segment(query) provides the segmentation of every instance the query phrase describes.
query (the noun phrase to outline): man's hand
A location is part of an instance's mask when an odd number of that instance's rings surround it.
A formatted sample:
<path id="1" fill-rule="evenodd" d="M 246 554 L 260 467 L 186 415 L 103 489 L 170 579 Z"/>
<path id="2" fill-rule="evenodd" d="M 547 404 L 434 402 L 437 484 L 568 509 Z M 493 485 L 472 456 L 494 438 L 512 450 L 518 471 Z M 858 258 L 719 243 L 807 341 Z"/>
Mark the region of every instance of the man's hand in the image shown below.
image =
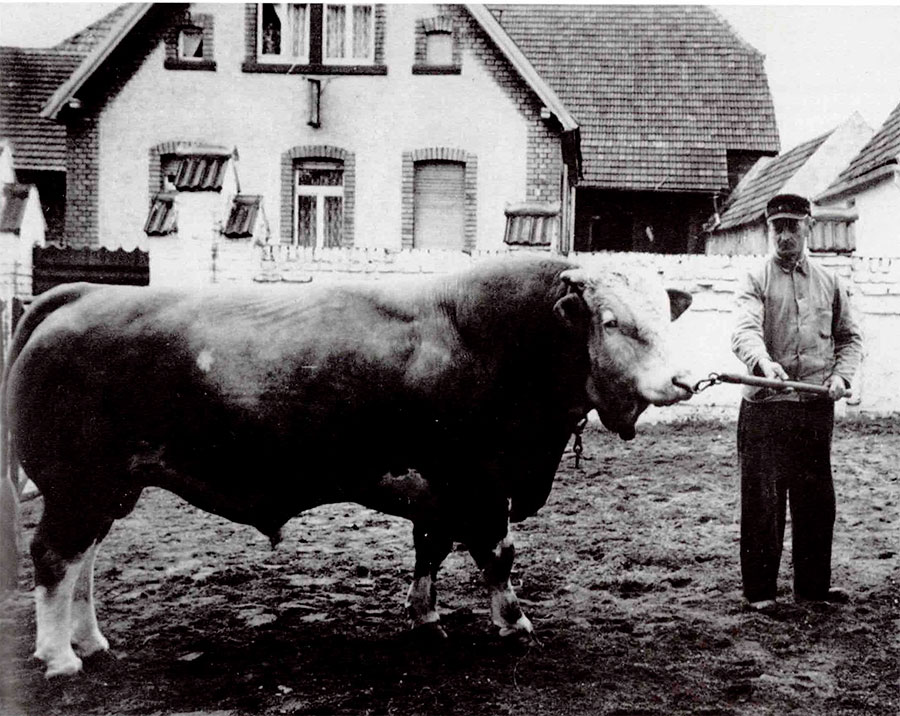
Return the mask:
<path id="1" fill-rule="evenodd" d="M 847 383 L 841 376 L 833 375 L 824 382 L 828 389 L 828 395 L 832 401 L 838 401 L 847 394 Z"/>
<path id="2" fill-rule="evenodd" d="M 779 363 L 767 358 L 763 358 L 758 361 L 757 367 L 762 373 L 764 378 L 772 379 L 788 380 L 788 375 L 784 369 Z"/>

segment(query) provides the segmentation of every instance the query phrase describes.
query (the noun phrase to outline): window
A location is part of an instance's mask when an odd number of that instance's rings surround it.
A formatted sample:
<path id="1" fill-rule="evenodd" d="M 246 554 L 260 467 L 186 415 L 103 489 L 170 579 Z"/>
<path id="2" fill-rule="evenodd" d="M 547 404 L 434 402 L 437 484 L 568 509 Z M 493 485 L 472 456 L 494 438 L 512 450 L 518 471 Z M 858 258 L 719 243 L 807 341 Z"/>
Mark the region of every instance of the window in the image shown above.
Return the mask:
<path id="1" fill-rule="evenodd" d="M 180 30 L 178 44 L 178 58 L 185 61 L 200 60 L 204 59 L 203 48 L 203 32 L 201 28 L 197 27 L 185 27 Z"/>
<path id="2" fill-rule="evenodd" d="M 413 247 L 423 249 L 461 250 L 465 248 L 465 163 L 448 161 L 419 161 L 414 166 L 414 230 Z"/>
<path id="3" fill-rule="evenodd" d="M 336 160 L 311 159 L 296 161 L 295 166 L 295 209 L 294 213 L 295 221 L 294 242 L 300 245 L 317 248 L 329 248 L 341 246 L 344 218 L 344 171 L 343 162 Z"/>
<path id="4" fill-rule="evenodd" d="M 180 21 L 165 34 L 165 54 L 164 67 L 169 70 L 216 71 L 216 63 L 214 59 L 214 18 L 212 14 L 196 13 L 184 11 Z"/>
<path id="5" fill-rule="evenodd" d="M 453 47 L 453 40 L 451 32 L 434 32 L 426 34 L 425 64 L 431 66 L 448 66 L 454 64 Z"/>
<path id="6" fill-rule="evenodd" d="M 258 29 L 257 48 L 260 61 L 308 63 L 309 51 L 309 7 L 305 4 L 268 3 L 259 6 L 257 25 Z"/>
<path id="7" fill-rule="evenodd" d="M 461 49 L 452 16 L 437 16 L 417 20 L 415 28 L 415 52 L 412 70 L 413 74 L 437 75 L 442 74 L 461 74 Z"/>
<path id="8" fill-rule="evenodd" d="M 325 5 L 323 40 L 324 44 L 323 59 L 324 63 L 347 63 L 354 64 L 370 62 L 374 59 L 374 14 L 372 5 L 361 5 L 350 4 L 346 5 Z"/>

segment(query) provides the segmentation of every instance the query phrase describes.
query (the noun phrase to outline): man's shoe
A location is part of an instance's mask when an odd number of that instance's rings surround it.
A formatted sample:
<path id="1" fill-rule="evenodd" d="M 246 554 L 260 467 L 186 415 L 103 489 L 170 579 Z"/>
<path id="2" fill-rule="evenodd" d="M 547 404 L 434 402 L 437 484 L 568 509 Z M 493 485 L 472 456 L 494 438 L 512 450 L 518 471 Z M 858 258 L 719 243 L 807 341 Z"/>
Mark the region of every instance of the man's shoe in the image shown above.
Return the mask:
<path id="1" fill-rule="evenodd" d="M 810 597 L 802 595 L 796 595 L 795 600 L 800 602 L 807 601 L 814 601 L 838 604 L 847 604 L 850 600 L 849 594 L 844 589 L 838 588 L 830 588 L 824 595 L 816 597 Z"/>
<path id="2" fill-rule="evenodd" d="M 773 611 L 777 605 L 776 599 L 767 599 L 751 602 L 745 602 L 745 608 L 749 611 L 760 613 L 767 613 Z"/>

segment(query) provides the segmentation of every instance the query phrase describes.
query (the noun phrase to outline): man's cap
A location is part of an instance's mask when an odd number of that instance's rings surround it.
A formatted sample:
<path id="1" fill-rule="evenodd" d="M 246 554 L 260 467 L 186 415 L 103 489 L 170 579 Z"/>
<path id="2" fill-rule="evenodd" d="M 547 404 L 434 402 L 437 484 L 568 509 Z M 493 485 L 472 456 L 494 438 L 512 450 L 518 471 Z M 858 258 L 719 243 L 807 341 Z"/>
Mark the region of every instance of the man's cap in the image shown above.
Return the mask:
<path id="1" fill-rule="evenodd" d="M 778 218 L 789 218 L 802 219 L 811 216 L 811 210 L 809 200 L 802 196 L 794 194 L 780 194 L 775 196 L 767 203 L 765 212 L 766 220 L 772 220 Z"/>

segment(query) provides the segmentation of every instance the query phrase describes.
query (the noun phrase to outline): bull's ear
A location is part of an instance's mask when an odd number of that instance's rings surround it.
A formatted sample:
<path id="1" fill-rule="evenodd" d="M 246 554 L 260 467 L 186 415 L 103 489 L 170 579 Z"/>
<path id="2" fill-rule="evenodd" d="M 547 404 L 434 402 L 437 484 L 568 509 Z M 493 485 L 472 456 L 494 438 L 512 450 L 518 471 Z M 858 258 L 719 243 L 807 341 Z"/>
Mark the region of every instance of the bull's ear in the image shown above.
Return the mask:
<path id="1" fill-rule="evenodd" d="M 691 305 L 693 299 L 691 295 L 681 290 L 669 288 L 667 291 L 670 300 L 671 320 L 674 321 Z"/>
<path id="2" fill-rule="evenodd" d="M 582 296 L 578 293 L 574 292 L 570 292 L 565 295 L 556 302 L 553 308 L 554 312 L 564 325 L 571 329 L 579 329 L 587 324 L 589 313 L 587 306 Z"/>

